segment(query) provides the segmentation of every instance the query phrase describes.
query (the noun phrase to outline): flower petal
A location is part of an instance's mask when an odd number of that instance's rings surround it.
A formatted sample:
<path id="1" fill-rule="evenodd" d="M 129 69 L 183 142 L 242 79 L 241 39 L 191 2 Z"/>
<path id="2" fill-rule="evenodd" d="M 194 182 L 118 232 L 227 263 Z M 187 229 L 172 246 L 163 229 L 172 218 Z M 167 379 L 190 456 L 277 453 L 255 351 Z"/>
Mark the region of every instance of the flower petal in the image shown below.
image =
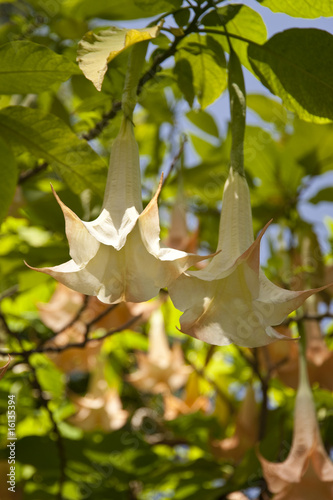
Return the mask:
<path id="1" fill-rule="evenodd" d="M 190 304 L 180 319 L 181 331 L 210 344 L 223 346 L 232 343 L 247 347 L 256 347 L 270 343 L 275 340 L 285 338 L 273 329 L 263 324 L 261 316 L 256 313 L 252 306 L 252 296 L 250 291 L 247 287 L 244 278 L 244 266 L 240 265 L 226 278 L 211 283 L 187 276 L 181 276 L 169 290 L 171 297 L 177 307 Z"/>
<path id="2" fill-rule="evenodd" d="M 260 291 L 258 299 L 255 304 L 255 309 L 262 314 L 266 325 L 278 325 L 293 311 L 302 305 L 305 300 L 313 294 L 323 290 L 330 285 L 327 285 L 320 288 L 301 291 L 291 291 L 283 289 L 273 284 L 265 275 L 262 270 L 260 272 L 259 278 L 260 282 Z"/>
<path id="3" fill-rule="evenodd" d="M 45 273 L 51 276 L 61 283 L 78 292 L 88 295 L 97 295 L 100 287 L 100 284 L 94 275 L 90 274 L 85 268 L 81 269 L 72 259 L 60 265 L 52 267 L 36 268 L 29 265 L 25 262 L 26 265 L 31 269 L 36 271 Z"/>
<path id="4" fill-rule="evenodd" d="M 159 267 L 158 271 L 159 275 L 158 281 L 161 283 L 160 288 L 167 286 L 175 280 L 186 270 L 198 262 L 210 258 L 216 254 L 201 256 L 187 253 L 179 250 L 168 248 L 160 248 L 160 232 L 158 208 L 157 204 L 163 181 L 163 174 L 162 174 L 157 191 L 152 199 L 145 209 L 140 215 L 138 221 L 142 240 L 148 252 L 156 257 L 159 261 Z"/>
<path id="5" fill-rule="evenodd" d="M 65 220 L 65 230 L 70 249 L 70 255 L 78 266 L 86 264 L 96 253 L 99 247 L 99 242 L 92 236 L 88 232 L 83 221 L 70 209 L 63 203 L 51 185 L 52 191 L 63 213 Z"/>
<path id="6" fill-rule="evenodd" d="M 236 256 L 243 254 L 251 245 L 254 239 L 253 234 L 251 208 L 249 188 L 246 179 L 236 171 L 231 168 L 226 182 L 224 188 L 219 233 L 218 250 L 222 250 L 225 266 L 232 265 Z"/>

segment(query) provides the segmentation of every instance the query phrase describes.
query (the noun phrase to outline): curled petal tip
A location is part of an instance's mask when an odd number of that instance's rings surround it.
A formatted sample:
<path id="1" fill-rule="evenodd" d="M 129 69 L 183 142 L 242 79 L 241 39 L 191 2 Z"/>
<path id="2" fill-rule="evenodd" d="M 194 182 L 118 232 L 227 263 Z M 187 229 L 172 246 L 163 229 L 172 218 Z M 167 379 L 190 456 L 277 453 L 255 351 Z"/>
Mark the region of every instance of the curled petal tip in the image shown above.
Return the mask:
<path id="1" fill-rule="evenodd" d="M 140 215 L 141 219 L 143 215 L 144 215 L 156 204 L 162 188 L 163 184 L 163 176 L 164 176 L 163 172 L 162 172 L 158 187 L 153 197 L 149 203 L 147 205 L 143 211 Z"/>
<path id="2" fill-rule="evenodd" d="M 268 228 L 273 221 L 273 219 L 270 219 L 263 228 L 258 236 L 258 238 L 260 241 L 266 232 Z"/>
<path id="3" fill-rule="evenodd" d="M 31 266 L 24 260 L 25 261 L 23 261 L 26 266 L 30 269 L 35 270 L 39 270 Z"/>
<path id="4" fill-rule="evenodd" d="M 51 190 L 54 196 L 59 203 L 59 198 L 51 182 L 50 184 Z"/>

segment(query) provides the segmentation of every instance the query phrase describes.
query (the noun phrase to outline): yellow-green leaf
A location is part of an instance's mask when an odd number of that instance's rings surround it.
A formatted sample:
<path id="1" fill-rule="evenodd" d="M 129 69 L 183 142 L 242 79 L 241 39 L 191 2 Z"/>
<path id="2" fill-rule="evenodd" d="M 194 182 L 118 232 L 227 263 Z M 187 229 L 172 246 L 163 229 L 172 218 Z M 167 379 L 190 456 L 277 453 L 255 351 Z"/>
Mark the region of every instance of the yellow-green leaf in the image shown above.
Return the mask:
<path id="1" fill-rule="evenodd" d="M 57 54 L 47 47 L 25 40 L 21 40 L 4 44 L 0 48 L 0 94 L 19 94 L 38 93 L 49 89 L 52 84 L 66 81 L 71 75 L 81 73 L 76 64 L 61 55 Z"/>
<path id="2" fill-rule="evenodd" d="M 103 81 L 109 62 L 125 49 L 139 42 L 152 39 L 157 37 L 160 31 L 161 25 L 151 27 L 142 29 L 129 29 L 113 27 L 103 30 L 97 33 L 88 32 L 79 43 L 77 60 L 80 67 L 87 79 L 91 80 L 97 90 L 101 90 Z"/>
<path id="3" fill-rule="evenodd" d="M 188 36 L 179 44 L 179 48 L 175 56 L 176 64 L 175 69 L 178 85 L 188 102 L 192 107 L 194 95 L 197 97 L 202 109 L 204 109 L 218 98 L 226 88 L 227 84 L 226 62 L 223 49 L 218 40 L 214 35 L 203 36 L 198 34 L 192 34 Z"/>
<path id="4" fill-rule="evenodd" d="M 107 169 L 106 164 L 88 144 L 83 139 L 79 139 L 74 133 L 62 120 L 51 114 L 47 114 L 37 109 L 33 109 L 21 106 L 11 106 L 0 111 L 0 136 L 16 150 L 27 150 L 38 159 L 42 159 L 48 162 L 59 176 L 60 175 L 74 193 L 79 194 L 85 189 L 89 189 L 102 199 L 104 189 Z"/>
<path id="5" fill-rule="evenodd" d="M 267 7 L 274 12 L 284 13 L 294 17 L 309 18 L 325 17 L 329 17 L 333 16 L 333 4 L 332 0 L 309 1 L 299 0 L 257 0 L 262 6 Z"/>
<path id="6" fill-rule="evenodd" d="M 0 136 L 0 225 L 4 217 L 5 217 L 12 200 L 14 196 L 17 178 L 17 166 L 15 158 L 13 153 L 4 140 Z"/>

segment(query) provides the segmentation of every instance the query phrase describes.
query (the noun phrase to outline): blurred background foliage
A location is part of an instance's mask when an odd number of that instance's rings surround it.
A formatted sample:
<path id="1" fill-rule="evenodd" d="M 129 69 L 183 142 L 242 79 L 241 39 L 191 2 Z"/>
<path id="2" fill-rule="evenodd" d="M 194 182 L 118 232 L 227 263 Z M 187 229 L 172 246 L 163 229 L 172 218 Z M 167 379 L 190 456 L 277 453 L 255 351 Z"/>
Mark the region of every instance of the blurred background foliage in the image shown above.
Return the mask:
<path id="1" fill-rule="evenodd" d="M 255 235 L 272 217 L 273 223 L 266 237 L 262 261 L 267 276 L 278 285 L 293 290 L 333 283 L 333 184 L 331 175 L 333 158 L 332 91 L 327 97 L 323 88 L 332 82 L 332 35 L 325 32 L 297 34 L 292 29 L 282 40 L 272 37 L 269 42 L 275 51 L 284 50 L 302 66 L 302 43 L 306 41 L 309 78 L 298 96 L 292 85 L 300 85 L 302 72 L 270 62 L 260 47 L 268 39 L 265 24 L 255 8 L 223 2 L 182 2 L 178 0 L 30 0 L 0 1 L 0 223 L 0 336 L 3 365 L 8 351 L 13 353 L 10 369 L 0 383 L 1 434 L 0 469 L 3 478 L 7 473 L 7 394 L 16 394 L 16 422 L 17 490 L 14 496 L 0 483 L 1 500 L 12 498 L 32 500 L 65 499 L 123 500 L 268 498 L 267 488 L 254 448 L 259 439 L 262 455 L 275 462 L 287 458 L 293 430 L 293 410 L 298 377 L 297 344 L 281 342 L 264 348 L 213 347 L 181 334 L 177 329 L 179 315 L 164 291 L 149 303 L 108 306 L 59 286 L 51 277 L 28 270 L 23 261 L 33 266 L 56 265 L 69 259 L 62 214 L 50 190 L 50 182 L 65 204 L 86 221 L 98 216 L 105 184 L 109 153 L 121 122 L 119 108 L 126 69 L 128 49 L 111 61 L 100 92 L 85 78 L 75 62 L 78 42 L 87 31 L 111 26 L 142 27 L 164 17 L 164 31 L 150 43 L 134 123 L 141 156 L 143 197 L 148 202 L 163 170 L 167 178 L 160 197 L 161 239 L 169 246 L 205 254 L 216 250 L 223 185 L 228 173 L 230 134 L 214 117 L 227 86 L 228 43 L 218 32 L 224 28 L 241 38 L 232 41 L 240 60 L 278 99 L 267 92 L 247 95 L 250 118 L 245 140 L 245 170 L 250 185 Z M 308 338 L 308 366 L 320 428 L 327 452 L 332 454 L 333 440 L 332 379 L 333 349 L 332 286 L 308 305 L 305 311 L 318 319 L 304 321 Z M 296 2 L 265 0 L 260 2 L 273 10 L 300 17 L 333 16 L 331 2 L 315 2 L 313 7 Z M 297 336 L 297 313 L 281 328 L 291 336 Z M 316 206 L 323 208 L 311 218 L 308 213 Z M 44 60 L 48 71 L 38 69 Z M 311 80 L 315 73 L 322 86 Z M 243 490 L 243 496 L 230 496 Z"/>

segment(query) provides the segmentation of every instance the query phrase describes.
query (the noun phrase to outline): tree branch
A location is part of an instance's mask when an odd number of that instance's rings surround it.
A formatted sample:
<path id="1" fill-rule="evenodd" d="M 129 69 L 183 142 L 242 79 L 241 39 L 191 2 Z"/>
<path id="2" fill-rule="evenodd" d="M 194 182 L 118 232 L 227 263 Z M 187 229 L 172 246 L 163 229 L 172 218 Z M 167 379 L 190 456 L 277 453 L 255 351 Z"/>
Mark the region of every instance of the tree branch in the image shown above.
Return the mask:
<path id="1" fill-rule="evenodd" d="M 43 345 L 33 349 L 18 351 L 7 352 L 5 351 L 0 351 L 0 355 L 22 356 L 29 355 L 36 353 L 46 353 L 48 352 L 59 353 L 69 349 L 78 348 L 83 348 L 89 343 L 93 341 L 101 341 L 110 336 L 120 332 L 127 329 L 141 317 L 141 314 L 132 318 L 121 326 L 121 327 L 110 330 L 103 335 L 99 337 L 95 338 L 88 338 L 86 335 L 82 342 L 71 343 L 61 346 L 56 346 L 44 347 Z M 96 317 L 91 323 L 92 324 L 97 321 Z M 106 313 L 104 311 L 104 316 Z"/>

